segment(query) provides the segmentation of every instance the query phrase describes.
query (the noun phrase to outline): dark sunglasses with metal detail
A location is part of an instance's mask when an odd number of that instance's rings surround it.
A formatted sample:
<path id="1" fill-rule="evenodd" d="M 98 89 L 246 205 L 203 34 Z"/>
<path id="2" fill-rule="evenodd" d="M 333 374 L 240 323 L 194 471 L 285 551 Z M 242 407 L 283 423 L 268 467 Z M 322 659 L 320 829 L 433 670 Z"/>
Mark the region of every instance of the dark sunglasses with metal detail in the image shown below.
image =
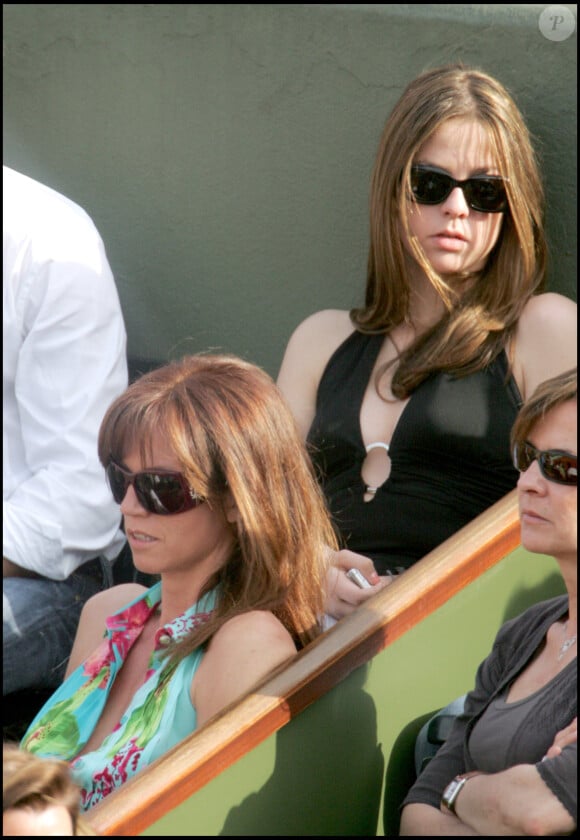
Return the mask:
<path id="1" fill-rule="evenodd" d="M 462 189 L 466 202 L 471 209 L 481 212 L 490 213 L 506 212 L 508 205 L 505 189 L 505 179 L 500 176 L 490 175 L 478 175 L 462 181 L 458 181 L 445 172 L 437 168 L 423 165 L 416 165 L 411 167 L 411 187 L 413 198 L 417 203 L 429 205 L 439 204 L 446 200 L 454 188 L 458 187 Z"/>
<path id="2" fill-rule="evenodd" d="M 183 474 L 179 472 L 159 470 L 149 470 L 133 473 L 122 467 L 111 459 L 106 469 L 107 477 L 115 502 L 121 504 L 127 492 L 129 486 L 133 486 L 137 498 L 140 504 L 146 511 L 161 515 L 172 515 L 187 511 L 201 505 L 205 500 L 194 492 L 189 486 Z"/>
<path id="3" fill-rule="evenodd" d="M 527 441 L 516 442 L 513 451 L 513 462 L 516 469 L 520 472 L 525 472 L 535 460 L 537 460 L 541 474 L 548 480 L 559 484 L 577 486 L 577 456 L 558 450 L 550 450 L 540 451 Z"/>

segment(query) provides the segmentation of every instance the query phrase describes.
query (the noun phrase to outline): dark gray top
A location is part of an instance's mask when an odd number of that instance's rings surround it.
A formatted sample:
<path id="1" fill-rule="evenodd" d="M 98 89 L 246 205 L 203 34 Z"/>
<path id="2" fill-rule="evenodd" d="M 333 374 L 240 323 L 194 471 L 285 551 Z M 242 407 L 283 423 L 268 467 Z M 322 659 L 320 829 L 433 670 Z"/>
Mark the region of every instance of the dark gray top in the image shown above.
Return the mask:
<path id="1" fill-rule="evenodd" d="M 507 758 L 512 739 L 526 724 L 532 712 L 532 706 L 543 701 L 545 695 L 559 690 L 559 683 L 566 683 L 566 674 L 564 669 L 546 684 L 532 694 L 517 701 L 508 702 L 509 686 L 489 704 L 473 728 L 469 741 L 469 747 L 472 758 L 478 769 L 487 773 L 501 772 L 507 765 Z M 535 763 L 536 743 L 532 737 L 524 744 L 519 744 L 529 750 L 528 757 L 521 753 L 518 763 Z"/>
<path id="2" fill-rule="evenodd" d="M 438 808 L 443 790 L 455 775 L 472 770 L 485 768 L 478 766 L 470 749 L 471 733 L 491 704 L 498 699 L 544 644 L 547 631 L 551 624 L 566 615 L 568 610 L 568 596 L 559 596 L 530 607 L 520 616 L 505 623 L 497 634 L 491 653 L 479 666 L 474 689 L 467 695 L 464 713 L 457 718 L 447 740 L 413 785 L 403 804 L 422 803 Z M 577 674 L 575 658 L 542 690 L 534 695 L 535 702 L 527 703 L 527 713 L 513 722 L 500 767 L 496 766 L 493 773 L 521 763 L 534 763 L 543 780 L 576 821 L 577 817 L 577 744 L 566 747 L 558 757 L 541 762 L 557 732 L 567 726 L 577 714 Z"/>

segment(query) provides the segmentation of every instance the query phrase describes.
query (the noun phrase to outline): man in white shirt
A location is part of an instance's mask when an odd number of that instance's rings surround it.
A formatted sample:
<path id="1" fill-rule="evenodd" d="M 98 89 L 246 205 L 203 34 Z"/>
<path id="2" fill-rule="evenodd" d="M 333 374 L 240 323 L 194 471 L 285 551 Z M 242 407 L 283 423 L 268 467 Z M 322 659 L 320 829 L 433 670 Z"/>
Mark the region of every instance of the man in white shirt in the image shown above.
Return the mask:
<path id="1" fill-rule="evenodd" d="M 111 566 L 124 544 L 119 508 L 113 500 L 96 453 L 99 425 L 108 406 L 127 386 L 126 333 L 117 291 L 100 235 L 84 210 L 58 192 L 3 166 L 3 671 L 3 694 L 32 687 L 54 688 L 61 683 L 83 605 L 89 596 L 112 584 Z"/>

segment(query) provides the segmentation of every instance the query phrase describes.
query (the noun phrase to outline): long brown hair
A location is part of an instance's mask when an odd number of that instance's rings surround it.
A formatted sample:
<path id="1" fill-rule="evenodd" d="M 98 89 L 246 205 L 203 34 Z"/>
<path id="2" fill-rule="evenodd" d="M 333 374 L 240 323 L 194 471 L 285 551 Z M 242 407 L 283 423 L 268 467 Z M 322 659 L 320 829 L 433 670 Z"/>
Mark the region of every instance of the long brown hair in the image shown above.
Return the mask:
<path id="1" fill-rule="evenodd" d="M 402 353 L 393 377 L 392 390 L 399 399 L 409 395 L 432 371 L 442 370 L 464 375 L 485 367 L 507 346 L 523 308 L 531 296 L 542 290 L 545 280 L 546 246 L 543 228 L 544 195 L 534 149 L 522 115 L 505 87 L 490 75 L 459 63 L 428 70 L 409 84 L 392 111 L 383 130 L 371 180 L 370 215 L 370 238 L 365 305 L 350 311 L 355 326 L 364 333 L 386 333 L 409 319 L 410 289 L 401 226 L 413 248 L 415 257 L 446 306 L 442 319 Z M 417 243 L 410 240 L 407 220 L 410 203 L 410 170 L 417 151 L 443 122 L 456 117 L 475 119 L 485 128 L 501 175 L 507 179 L 506 187 L 509 209 L 505 212 L 499 238 L 484 268 L 461 297 L 435 272 Z"/>
<path id="2" fill-rule="evenodd" d="M 138 446 L 144 461 L 155 433 L 161 435 L 173 451 L 191 488 L 216 509 L 224 509 L 226 502 L 233 499 L 239 515 L 234 527 L 234 547 L 227 563 L 205 584 L 204 592 L 219 584 L 218 602 L 212 618 L 177 647 L 179 658 L 209 639 L 224 622 L 235 615 L 251 610 L 271 610 L 282 622 L 300 646 L 319 635 L 325 597 L 325 579 L 329 554 L 327 546 L 336 548 L 336 540 L 325 501 L 292 415 L 274 381 L 260 368 L 231 355 L 190 355 L 144 375 L 112 404 L 102 422 L 99 437 L 99 457 L 104 466 L 112 459 L 120 462 L 134 444 Z"/>

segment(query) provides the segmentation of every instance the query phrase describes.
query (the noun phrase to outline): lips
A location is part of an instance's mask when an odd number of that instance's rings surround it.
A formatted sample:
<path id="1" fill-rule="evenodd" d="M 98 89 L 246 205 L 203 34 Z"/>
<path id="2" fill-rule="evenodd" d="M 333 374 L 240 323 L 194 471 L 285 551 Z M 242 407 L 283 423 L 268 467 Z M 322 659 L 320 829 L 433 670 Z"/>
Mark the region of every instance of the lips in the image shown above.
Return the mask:
<path id="1" fill-rule="evenodd" d="M 440 251 L 444 253 L 456 254 L 463 253 L 464 247 L 468 241 L 466 237 L 456 231 L 446 230 L 433 235 L 432 240 Z"/>
<path id="2" fill-rule="evenodd" d="M 543 521 L 547 521 L 536 512 L 530 509 L 522 509 L 520 512 L 520 517 L 522 521 L 534 521 L 538 522 Z"/>
<path id="3" fill-rule="evenodd" d="M 458 240 L 463 242 L 467 242 L 467 238 L 461 233 L 457 231 L 451 230 L 446 230 L 435 234 L 435 238 L 451 239 Z"/>
<path id="4" fill-rule="evenodd" d="M 138 530 L 128 529 L 127 534 L 128 538 L 132 541 L 140 543 L 150 543 L 156 541 L 156 538 L 144 532 Z"/>

